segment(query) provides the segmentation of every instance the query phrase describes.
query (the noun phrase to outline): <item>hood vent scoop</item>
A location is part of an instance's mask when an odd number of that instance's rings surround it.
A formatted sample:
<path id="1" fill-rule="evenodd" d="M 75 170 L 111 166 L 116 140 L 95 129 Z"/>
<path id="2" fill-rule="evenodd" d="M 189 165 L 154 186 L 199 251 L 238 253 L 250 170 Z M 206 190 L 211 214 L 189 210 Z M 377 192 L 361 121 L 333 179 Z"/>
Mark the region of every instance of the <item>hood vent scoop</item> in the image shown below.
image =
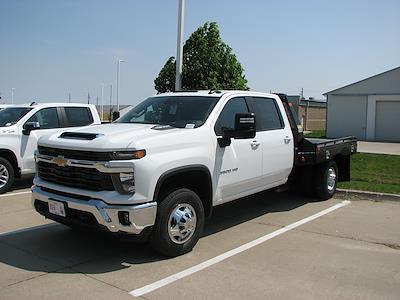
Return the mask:
<path id="1" fill-rule="evenodd" d="M 150 128 L 153 130 L 164 130 L 173 129 L 175 128 L 169 125 L 157 125 Z"/>
<path id="2" fill-rule="evenodd" d="M 102 134 L 89 133 L 73 132 L 64 132 L 58 137 L 60 138 L 67 139 L 86 140 L 93 140 L 100 136 L 102 136 Z"/>

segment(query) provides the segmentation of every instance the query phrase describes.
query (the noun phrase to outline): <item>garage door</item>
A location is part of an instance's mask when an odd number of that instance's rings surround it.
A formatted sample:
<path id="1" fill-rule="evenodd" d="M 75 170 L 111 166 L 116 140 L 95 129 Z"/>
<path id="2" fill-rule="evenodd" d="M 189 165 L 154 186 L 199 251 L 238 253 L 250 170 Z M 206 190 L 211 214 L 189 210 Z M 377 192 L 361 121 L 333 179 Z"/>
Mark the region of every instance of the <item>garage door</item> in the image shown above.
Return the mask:
<path id="1" fill-rule="evenodd" d="M 387 141 L 400 142 L 400 98 L 399 101 L 376 101 L 376 112 L 375 135 L 375 139 L 378 141 Z"/>

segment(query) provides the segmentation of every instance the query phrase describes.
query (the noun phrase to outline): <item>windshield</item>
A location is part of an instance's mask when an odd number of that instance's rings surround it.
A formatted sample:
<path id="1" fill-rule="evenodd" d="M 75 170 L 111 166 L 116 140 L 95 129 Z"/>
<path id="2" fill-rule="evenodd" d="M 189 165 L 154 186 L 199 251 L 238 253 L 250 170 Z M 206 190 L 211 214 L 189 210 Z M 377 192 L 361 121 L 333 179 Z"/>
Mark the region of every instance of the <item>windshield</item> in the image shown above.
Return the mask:
<path id="1" fill-rule="evenodd" d="M 218 97 L 190 96 L 166 96 L 164 97 L 151 97 L 142 102 L 119 119 L 116 123 L 134 123 L 153 124 L 168 125 L 180 128 L 195 128 L 204 124 L 215 105 L 219 99 Z"/>
<path id="2" fill-rule="evenodd" d="M 1 110 L 0 111 L 0 127 L 10 126 L 16 123 L 32 109 L 33 108 L 13 107 L 11 108 L 5 108 Z"/>

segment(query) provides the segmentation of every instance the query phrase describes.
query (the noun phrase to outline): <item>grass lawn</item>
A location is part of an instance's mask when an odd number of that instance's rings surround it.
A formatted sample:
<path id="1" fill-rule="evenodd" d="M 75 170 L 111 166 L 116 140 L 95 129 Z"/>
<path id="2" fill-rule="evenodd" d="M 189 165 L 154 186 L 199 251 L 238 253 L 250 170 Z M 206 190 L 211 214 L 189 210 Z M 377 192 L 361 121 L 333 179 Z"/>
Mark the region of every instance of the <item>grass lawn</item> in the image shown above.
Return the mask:
<path id="1" fill-rule="evenodd" d="M 326 138 L 326 134 L 325 130 L 314 130 L 314 131 L 307 133 L 304 135 L 305 137 L 314 138 Z"/>
<path id="2" fill-rule="evenodd" d="M 378 192 L 400 194 L 400 156 L 392 155 L 376 154 L 358 153 L 351 156 L 351 182 L 342 182 L 338 184 L 339 188 L 359 190 L 364 190 Z"/>

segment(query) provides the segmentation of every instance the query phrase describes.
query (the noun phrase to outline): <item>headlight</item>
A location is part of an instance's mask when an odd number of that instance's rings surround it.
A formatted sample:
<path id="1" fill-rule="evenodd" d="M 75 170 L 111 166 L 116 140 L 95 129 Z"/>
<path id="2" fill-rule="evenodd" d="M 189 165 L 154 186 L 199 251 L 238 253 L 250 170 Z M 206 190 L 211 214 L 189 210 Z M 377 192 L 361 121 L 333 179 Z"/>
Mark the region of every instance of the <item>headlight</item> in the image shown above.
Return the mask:
<path id="1" fill-rule="evenodd" d="M 114 160 L 125 160 L 138 159 L 142 158 L 146 155 L 146 151 L 144 150 L 137 150 L 133 151 L 121 151 L 113 152 L 111 156 L 111 159 Z"/>
<path id="2" fill-rule="evenodd" d="M 133 172 L 131 173 L 126 173 L 112 174 L 112 180 L 115 188 L 119 193 L 124 194 L 133 194 L 135 191 L 135 187 L 134 174 Z"/>

